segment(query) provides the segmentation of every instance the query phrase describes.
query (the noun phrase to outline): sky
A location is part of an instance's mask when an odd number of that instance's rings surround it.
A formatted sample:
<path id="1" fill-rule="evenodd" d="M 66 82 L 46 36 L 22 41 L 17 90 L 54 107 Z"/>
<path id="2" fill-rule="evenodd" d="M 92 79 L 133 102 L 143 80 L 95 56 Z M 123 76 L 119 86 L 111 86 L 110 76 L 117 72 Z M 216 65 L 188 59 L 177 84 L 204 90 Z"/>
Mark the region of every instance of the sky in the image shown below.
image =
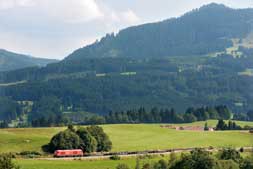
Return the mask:
<path id="1" fill-rule="evenodd" d="M 191 10 L 213 2 L 222 3 L 230 7 L 237 8 L 244 8 L 253 7 L 253 0 L 0 0 L 0 48 L 19 53 L 26 54 L 37 57 L 61 59 L 67 56 L 75 50 L 85 46 L 94 42 L 102 37 L 107 33 L 117 32 L 122 29 L 130 26 L 159 21 L 173 17 L 178 17 Z"/>

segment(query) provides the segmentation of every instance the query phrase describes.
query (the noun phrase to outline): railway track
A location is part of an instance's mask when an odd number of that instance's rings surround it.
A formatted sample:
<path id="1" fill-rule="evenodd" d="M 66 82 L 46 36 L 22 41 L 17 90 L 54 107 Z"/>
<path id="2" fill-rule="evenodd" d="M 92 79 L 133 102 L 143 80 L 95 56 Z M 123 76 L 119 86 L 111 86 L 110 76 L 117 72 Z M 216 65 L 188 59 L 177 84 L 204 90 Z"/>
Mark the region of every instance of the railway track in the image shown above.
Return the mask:
<path id="1" fill-rule="evenodd" d="M 40 160 L 49 160 L 53 161 L 68 160 L 95 160 L 108 159 L 111 157 L 116 155 L 122 158 L 133 157 L 149 155 L 168 155 L 172 153 L 178 153 L 189 152 L 195 149 L 196 148 L 181 148 L 179 149 L 158 150 L 143 151 L 129 152 L 124 152 L 106 153 L 95 153 L 86 155 L 82 157 L 72 157 L 56 158 L 50 157 L 52 158 L 37 158 Z M 212 148 L 208 147 L 210 148 L 202 148 L 205 149 L 206 151 L 215 152 L 222 150 L 219 148 Z M 246 151 L 253 151 L 253 147 L 244 147 L 242 148 Z M 238 150 L 243 149 L 241 148 L 235 148 Z"/>

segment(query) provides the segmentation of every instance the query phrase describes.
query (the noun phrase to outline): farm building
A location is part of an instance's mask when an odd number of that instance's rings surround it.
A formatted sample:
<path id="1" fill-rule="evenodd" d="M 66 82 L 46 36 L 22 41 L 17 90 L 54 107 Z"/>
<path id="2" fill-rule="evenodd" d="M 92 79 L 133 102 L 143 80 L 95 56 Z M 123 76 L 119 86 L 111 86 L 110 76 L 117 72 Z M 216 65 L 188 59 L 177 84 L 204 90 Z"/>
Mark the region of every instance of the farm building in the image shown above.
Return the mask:
<path id="1" fill-rule="evenodd" d="M 163 128 L 166 128 L 178 130 L 178 131 L 181 130 L 197 131 L 204 131 L 204 127 L 200 126 L 177 126 L 168 125 L 164 126 L 160 126 Z M 214 131 L 214 128 L 209 127 L 209 130 L 207 131 Z"/>
<path id="2" fill-rule="evenodd" d="M 176 130 L 182 130 L 197 131 L 204 131 L 204 127 L 198 126 L 180 126 L 182 127 L 177 127 Z M 209 127 L 208 131 L 214 131 L 214 129 Z"/>

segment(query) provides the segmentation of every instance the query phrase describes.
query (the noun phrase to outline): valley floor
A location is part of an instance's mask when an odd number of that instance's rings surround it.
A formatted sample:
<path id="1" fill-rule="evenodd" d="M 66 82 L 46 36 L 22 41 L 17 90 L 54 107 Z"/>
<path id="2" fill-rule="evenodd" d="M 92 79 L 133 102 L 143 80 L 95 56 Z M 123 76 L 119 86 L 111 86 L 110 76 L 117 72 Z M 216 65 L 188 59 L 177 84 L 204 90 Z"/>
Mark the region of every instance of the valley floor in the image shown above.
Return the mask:
<path id="1" fill-rule="evenodd" d="M 120 124 L 118 125 L 103 125 L 104 130 L 109 136 L 113 144 L 112 152 L 133 151 L 158 150 L 177 148 L 206 147 L 212 146 L 215 147 L 225 147 L 229 146 L 236 147 L 251 147 L 253 144 L 253 135 L 247 132 L 239 131 L 221 131 L 213 132 L 191 131 L 178 131 L 166 128 L 160 128 L 161 124 Z M 4 129 L 0 130 L 0 152 L 10 152 L 33 151 L 37 151 L 41 152 L 41 146 L 48 143 L 53 135 L 60 131 L 61 131 L 67 128 L 31 128 L 27 129 Z M 196 122 L 198 123 L 186 124 L 179 124 L 181 125 L 204 126 L 204 122 Z M 253 126 L 253 122 L 236 122 L 241 125 L 249 125 Z M 209 126 L 214 126 L 218 121 L 208 121 Z"/>

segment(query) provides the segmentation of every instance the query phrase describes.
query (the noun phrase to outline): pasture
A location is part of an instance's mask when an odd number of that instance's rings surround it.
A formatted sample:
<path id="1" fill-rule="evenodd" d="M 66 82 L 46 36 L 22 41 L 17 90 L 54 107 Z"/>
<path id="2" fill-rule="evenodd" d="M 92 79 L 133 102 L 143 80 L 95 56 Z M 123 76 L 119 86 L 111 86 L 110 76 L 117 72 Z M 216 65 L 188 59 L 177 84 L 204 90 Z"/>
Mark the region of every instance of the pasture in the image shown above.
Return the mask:
<path id="1" fill-rule="evenodd" d="M 16 160 L 15 162 L 22 167 L 20 168 L 23 169 L 72 169 L 70 168 L 79 169 L 115 169 L 118 164 L 127 164 L 130 168 L 135 168 L 136 162 L 136 157 L 131 157 L 127 158 L 124 158 L 120 160 L 111 160 L 107 159 L 99 160 L 95 160 L 85 161 L 87 160 L 81 161 L 82 160 L 67 161 L 61 160 L 63 161 L 52 161 L 42 160 L 26 159 Z M 155 162 L 161 159 L 168 160 L 169 160 L 169 156 L 150 156 L 146 157 L 142 157 L 140 160 L 140 164 L 149 163 Z"/>
<path id="2" fill-rule="evenodd" d="M 117 161 L 109 160 L 87 161 L 78 161 L 80 160 L 72 161 L 56 161 L 36 160 L 30 160 L 28 159 L 16 160 L 16 163 L 23 169 L 73 169 L 71 168 L 78 169 L 115 169 L 116 167 L 119 163 L 123 163 L 127 164 L 132 168 L 134 168 L 136 162 L 137 161 L 133 158 L 129 159 L 121 160 Z"/>
<path id="3" fill-rule="evenodd" d="M 176 148 L 206 147 L 212 146 L 217 147 L 232 146 L 232 147 L 253 146 L 253 135 L 249 133 L 240 131 L 226 131 L 212 132 L 190 131 L 177 131 L 172 129 L 162 128 L 161 129 L 160 124 L 121 124 L 117 125 L 103 125 L 104 130 L 109 136 L 113 144 L 112 152 L 125 151 L 133 151 L 154 150 Z M 53 135 L 67 128 L 29 128 L 27 129 L 4 129 L 0 130 L 0 152 L 10 152 L 33 151 L 41 151 L 41 146 L 48 143 Z M 190 125 L 195 126 L 203 126 L 205 122 L 196 122 L 198 123 L 186 124 L 179 124 L 183 126 Z M 237 122 L 237 124 L 243 125 L 249 125 L 253 126 L 253 122 Z M 215 126 L 217 122 L 213 120 L 208 122 L 209 126 Z"/>

